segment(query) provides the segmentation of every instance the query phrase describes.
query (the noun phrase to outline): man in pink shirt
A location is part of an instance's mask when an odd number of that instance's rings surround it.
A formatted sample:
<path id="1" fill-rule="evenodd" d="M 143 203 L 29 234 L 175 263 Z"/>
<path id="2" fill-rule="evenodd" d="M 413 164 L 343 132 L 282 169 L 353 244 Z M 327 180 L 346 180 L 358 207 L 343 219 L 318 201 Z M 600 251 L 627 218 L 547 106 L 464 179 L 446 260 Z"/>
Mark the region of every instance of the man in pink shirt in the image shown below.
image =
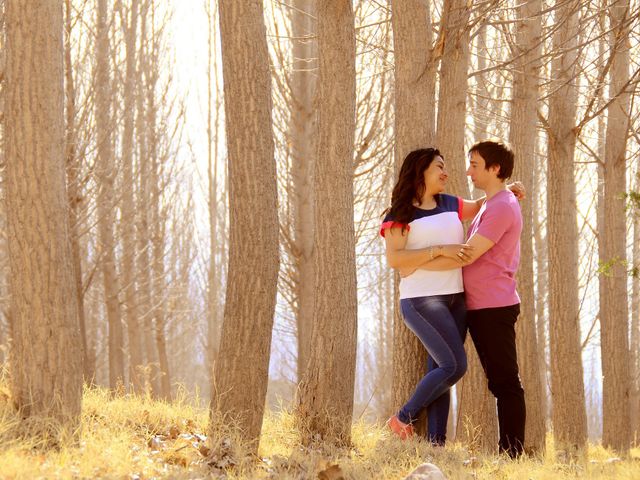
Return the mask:
<path id="1" fill-rule="evenodd" d="M 516 348 L 515 323 L 520 311 L 520 301 L 516 288 L 516 274 L 520 257 L 520 236 L 522 229 L 522 218 L 518 200 L 505 185 L 513 170 L 514 156 L 511 150 L 502 143 L 487 141 L 475 144 L 469 151 L 470 163 L 467 173 L 476 187 L 485 191 L 486 201 L 472 222 L 468 234 L 468 243 L 475 247 L 471 258 L 462 269 L 468 311 L 467 318 L 470 333 L 488 380 L 489 389 L 497 399 L 499 427 L 500 432 L 499 450 L 513 457 L 519 456 L 523 451 L 526 415 L 524 393 L 519 376 Z"/>

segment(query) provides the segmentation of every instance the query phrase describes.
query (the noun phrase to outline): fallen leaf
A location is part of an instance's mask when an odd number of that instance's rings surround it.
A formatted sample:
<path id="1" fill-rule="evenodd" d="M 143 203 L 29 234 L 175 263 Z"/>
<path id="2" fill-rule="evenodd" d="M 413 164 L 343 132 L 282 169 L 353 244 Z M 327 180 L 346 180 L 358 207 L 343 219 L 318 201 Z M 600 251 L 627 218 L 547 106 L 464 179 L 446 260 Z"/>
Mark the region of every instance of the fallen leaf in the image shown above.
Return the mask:
<path id="1" fill-rule="evenodd" d="M 208 447 L 204 444 L 200 444 L 198 448 L 199 453 L 205 458 L 209 456 L 211 449 Z"/>
<path id="2" fill-rule="evenodd" d="M 148 447 L 153 450 L 159 450 L 162 448 L 163 444 L 163 440 L 158 436 L 154 436 L 148 440 Z"/>
<path id="3" fill-rule="evenodd" d="M 323 470 L 318 473 L 318 480 L 344 480 L 344 476 L 342 471 L 338 464 L 330 465 L 327 469 Z"/>
<path id="4" fill-rule="evenodd" d="M 169 430 L 169 438 L 172 439 L 177 439 L 180 434 L 180 430 L 178 426 L 176 425 L 172 425 Z"/>

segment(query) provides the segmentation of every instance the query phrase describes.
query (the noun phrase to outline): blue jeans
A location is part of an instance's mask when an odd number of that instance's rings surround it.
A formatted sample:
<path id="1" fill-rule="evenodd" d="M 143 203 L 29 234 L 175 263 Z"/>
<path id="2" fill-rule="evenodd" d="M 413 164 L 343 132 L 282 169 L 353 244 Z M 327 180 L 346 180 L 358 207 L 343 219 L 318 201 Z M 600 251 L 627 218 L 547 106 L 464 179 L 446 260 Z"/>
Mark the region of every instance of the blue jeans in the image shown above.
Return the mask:
<path id="1" fill-rule="evenodd" d="M 416 420 L 421 410 L 427 407 L 428 421 L 428 438 L 433 444 L 444 445 L 446 438 L 446 432 L 450 401 L 450 388 L 465 374 L 467 367 L 467 360 L 464 348 L 464 340 L 466 336 L 466 306 L 463 293 L 401 299 L 401 308 L 406 325 L 415 333 L 425 347 L 429 355 L 428 372 L 419 382 L 414 393 L 398 413 L 399 419 L 405 423 L 411 423 Z"/>

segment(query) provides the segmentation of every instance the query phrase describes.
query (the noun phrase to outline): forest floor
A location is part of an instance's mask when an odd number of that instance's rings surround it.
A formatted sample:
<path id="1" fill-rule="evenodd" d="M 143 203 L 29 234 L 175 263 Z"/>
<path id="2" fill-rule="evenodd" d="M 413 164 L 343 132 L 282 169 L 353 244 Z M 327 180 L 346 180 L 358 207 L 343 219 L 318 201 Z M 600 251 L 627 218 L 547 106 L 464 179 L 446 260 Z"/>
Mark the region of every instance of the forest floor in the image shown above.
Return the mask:
<path id="1" fill-rule="evenodd" d="M 401 479 L 423 462 L 436 464 L 445 474 L 447 479 L 473 480 L 482 479 L 619 479 L 636 480 L 640 478 L 640 449 L 633 449 L 629 458 L 620 459 L 600 446 L 590 446 L 586 458 L 562 463 L 557 462 L 551 439 L 545 457 L 514 461 L 476 453 L 457 443 L 443 448 L 434 448 L 419 440 L 402 441 L 391 437 L 383 426 L 359 422 L 353 428 L 353 448 L 337 449 L 328 447 L 302 448 L 295 433 L 292 414 L 286 413 L 268 413 L 265 418 L 258 458 L 247 456 L 233 434 L 219 434 L 207 439 L 208 411 L 197 407 L 183 395 L 169 404 L 131 395 L 111 398 L 105 389 L 91 389 L 85 390 L 80 440 L 76 442 L 61 442 L 58 448 L 45 450 L 29 439 L 29 426 L 17 418 L 6 393 L 0 386 L 0 479 L 112 478 L 129 480 L 160 478 L 185 479 L 207 478 L 242 479 Z"/>

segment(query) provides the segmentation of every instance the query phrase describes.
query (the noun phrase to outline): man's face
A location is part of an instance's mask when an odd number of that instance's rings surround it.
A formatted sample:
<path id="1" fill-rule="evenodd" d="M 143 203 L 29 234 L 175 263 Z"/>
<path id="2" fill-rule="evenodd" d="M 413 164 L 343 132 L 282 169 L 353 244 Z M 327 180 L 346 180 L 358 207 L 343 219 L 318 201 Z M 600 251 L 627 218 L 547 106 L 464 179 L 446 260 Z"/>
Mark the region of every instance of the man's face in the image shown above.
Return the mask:
<path id="1" fill-rule="evenodd" d="M 479 189 L 485 189 L 491 179 L 497 176 L 498 167 L 492 166 L 488 171 L 486 168 L 485 161 L 479 153 L 475 151 L 471 153 L 469 161 L 469 166 L 466 173 L 471 179 L 475 187 Z"/>

